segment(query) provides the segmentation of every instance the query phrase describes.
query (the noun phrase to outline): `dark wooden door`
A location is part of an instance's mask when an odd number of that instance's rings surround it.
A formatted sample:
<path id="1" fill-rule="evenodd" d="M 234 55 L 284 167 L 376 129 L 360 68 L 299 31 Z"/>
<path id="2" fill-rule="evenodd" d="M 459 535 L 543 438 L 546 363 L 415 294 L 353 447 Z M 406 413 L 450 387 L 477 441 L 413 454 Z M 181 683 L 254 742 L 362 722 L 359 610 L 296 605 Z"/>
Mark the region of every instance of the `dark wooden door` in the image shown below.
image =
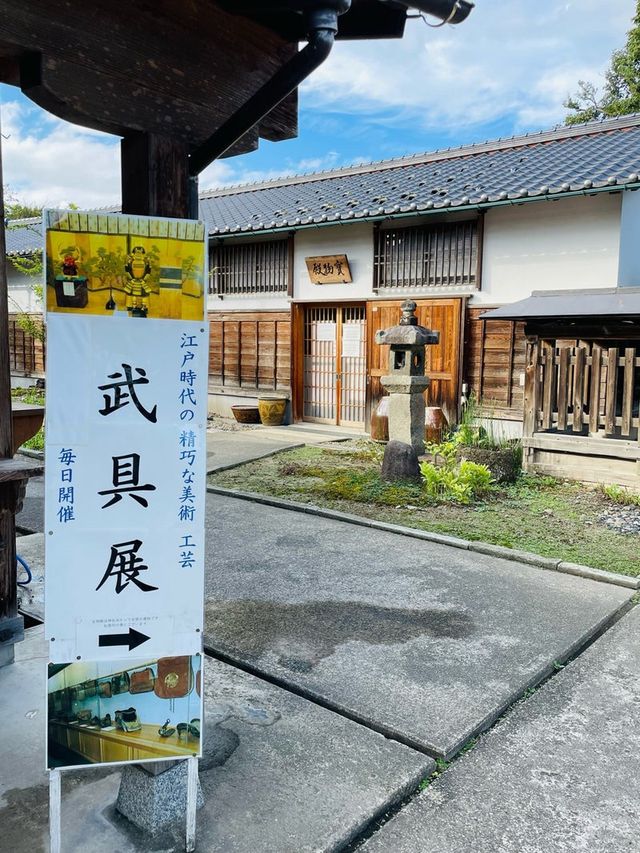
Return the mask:
<path id="1" fill-rule="evenodd" d="M 450 423 L 457 421 L 460 395 L 459 384 L 462 310 L 463 300 L 459 298 L 446 299 L 416 300 L 418 323 L 441 333 L 439 344 L 426 347 L 426 372 L 432 381 L 425 394 L 427 406 L 441 406 Z M 374 410 L 384 393 L 379 378 L 388 372 L 388 347 L 376 344 L 374 338 L 376 331 L 395 325 L 400 321 L 402 300 L 371 302 L 367 304 L 368 356 L 370 382 L 369 389 L 370 409 Z"/>

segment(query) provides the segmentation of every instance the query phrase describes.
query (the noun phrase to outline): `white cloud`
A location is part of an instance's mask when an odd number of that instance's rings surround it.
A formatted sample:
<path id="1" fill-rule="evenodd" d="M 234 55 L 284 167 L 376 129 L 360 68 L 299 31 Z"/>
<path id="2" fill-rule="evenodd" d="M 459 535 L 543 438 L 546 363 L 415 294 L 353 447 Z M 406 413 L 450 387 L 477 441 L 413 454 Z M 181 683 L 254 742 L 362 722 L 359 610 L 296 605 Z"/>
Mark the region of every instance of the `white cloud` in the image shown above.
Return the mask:
<path id="1" fill-rule="evenodd" d="M 477 0 L 476 8 L 462 25 L 429 30 L 419 21 L 408 21 L 404 39 L 386 42 L 382 51 L 376 42 L 338 43 L 326 63 L 304 84 L 303 91 L 314 107 L 345 113 L 353 112 L 375 116 L 384 110 L 394 120 L 412 118 L 424 129 L 451 130 L 511 118 L 514 130 L 545 127 L 564 118 L 563 100 L 582 77 L 599 82 L 613 50 L 622 46 L 636 5 L 630 0 L 583 0 L 579 3 L 550 0 Z"/>
<path id="2" fill-rule="evenodd" d="M 111 136 L 69 124 L 35 107 L 13 100 L 2 103 L 2 149 L 4 182 L 14 197 L 25 203 L 50 207 L 64 207 L 72 203 L 85 208 L 120 205 L 120 161 L 119 140 Z M 202 190 L 241 183 L 251 183 L 278 178 L 284 175 L 332 168 L 343 163 L 338 152 L 332 151 L 321 157 L 290 160 L 275 170 L 252 169 L 244 162 L 235 158 L 219 160 L 207 167 L 200 176 L 199 185 Z"/>
<path id="3" fill-rule="evenodd" d="M 56 207 L 74 203 L 81 207 L 114 205 L 119 203 L 119 150 L 117 142 L 111 137 L 74 126 L 50 116 L 42 111 L 23 107 L 17 100 L 2 104 L 2 150 L 4 183 L 9 186 L 13 194 L 25 203 Z"/>

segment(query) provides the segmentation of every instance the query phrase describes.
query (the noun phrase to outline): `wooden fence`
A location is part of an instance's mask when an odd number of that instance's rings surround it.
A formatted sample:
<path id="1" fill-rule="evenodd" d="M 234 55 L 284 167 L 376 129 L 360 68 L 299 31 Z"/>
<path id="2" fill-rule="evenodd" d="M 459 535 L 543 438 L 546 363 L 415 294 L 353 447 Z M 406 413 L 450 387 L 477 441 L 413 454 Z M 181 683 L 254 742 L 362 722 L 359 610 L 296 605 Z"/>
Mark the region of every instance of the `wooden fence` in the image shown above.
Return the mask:
<path id="1" fill-rule="evenodd" d="M 523 434 L 524 466 L 526 470 L 595 482 L 615 482 L 636 487 L 640 482 L 640 351 L 634 346 L 608 346 L 580 341 L 549 341 L 533 339 L 528 341 Z"/>
<path id="2" fill-rule="evenodd" d="M 540 431 L 552 431 L 594 436 L 626 438 L 636 437 L 639 424 L 640 384 L 640 360 L 634 347 L 602 347 L 597 344 L 559 345 L 555 342 L 542 341 L 533 345 L 537 388 L 529 400 L 529 410 L 525 412 L 525 435 Z"/>
<path id="3" fill-rule="evenodd" d="M 32 335 L 21 326 L 20 320 L 23 315 L 9 314 L 9 351 L 10 369 L 12 373 L 24 376 L 43 376 L 45 369 L 45 354 L 43 342 Z M 36 323 L 42 323 L 42 314 L 27 315 Z"/>

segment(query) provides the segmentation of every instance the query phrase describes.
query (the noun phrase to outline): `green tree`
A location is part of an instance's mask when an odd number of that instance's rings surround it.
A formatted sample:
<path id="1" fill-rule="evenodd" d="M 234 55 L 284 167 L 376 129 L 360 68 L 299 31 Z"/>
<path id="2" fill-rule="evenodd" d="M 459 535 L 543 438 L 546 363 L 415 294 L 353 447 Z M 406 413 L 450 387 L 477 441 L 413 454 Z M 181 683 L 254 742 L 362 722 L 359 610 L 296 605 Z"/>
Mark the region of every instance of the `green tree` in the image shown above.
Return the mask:
<path id="1" fill-rule="evenodd" d="M 578 91 L 566 99 L 564 105 L 570 112 L 565 118 L 565 124 L 572 125 L 588 121 L 640 112 L 640 0 L 637 0 L 635 14 L 632 21 L 633 26 L 628 33 L 625 47 L 613 52 L 609 68 L 606 73 L 604 87 L 601 94 L 593 83 L 580 80 Z"/>
<path id="2" fill-rule="evenodd" d="M 31 218 L 36 218 L 41 216 L 42 211 L 41 207 L 24 204 L 20 202 L 12 202 L 6 199 L 5 204 L 5 218 L 9 221 Z"/>

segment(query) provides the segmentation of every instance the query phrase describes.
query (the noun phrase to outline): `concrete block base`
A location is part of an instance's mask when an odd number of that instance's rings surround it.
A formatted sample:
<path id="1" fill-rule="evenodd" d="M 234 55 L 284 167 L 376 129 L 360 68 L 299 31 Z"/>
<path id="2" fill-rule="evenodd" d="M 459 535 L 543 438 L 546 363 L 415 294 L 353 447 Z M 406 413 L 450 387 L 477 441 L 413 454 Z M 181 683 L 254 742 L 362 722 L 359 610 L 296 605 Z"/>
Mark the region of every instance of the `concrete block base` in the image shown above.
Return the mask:
<path id="1" fill-rule="evenodd" d="M 12 664 L 15 659 L 15 649 L 14 644 L 8 643 L 0 645 L 0 667 L 6 666 Z"/>
<path id="2" fill-rule="evenodd" d="M 167 824 L 186 815 L 187 781 L 188 762 L 183 760 L 178 762 L 167 771 L 157 774 L 147 772 L 143 766 L 133 765 L 126 766 L 123 771 L 116 806 L 117 810 L 139 828 L 151 834 L 156 833 Z M 197 808 L 203 807 L 204 803 L 200 783 L 198 779 Z"/>

